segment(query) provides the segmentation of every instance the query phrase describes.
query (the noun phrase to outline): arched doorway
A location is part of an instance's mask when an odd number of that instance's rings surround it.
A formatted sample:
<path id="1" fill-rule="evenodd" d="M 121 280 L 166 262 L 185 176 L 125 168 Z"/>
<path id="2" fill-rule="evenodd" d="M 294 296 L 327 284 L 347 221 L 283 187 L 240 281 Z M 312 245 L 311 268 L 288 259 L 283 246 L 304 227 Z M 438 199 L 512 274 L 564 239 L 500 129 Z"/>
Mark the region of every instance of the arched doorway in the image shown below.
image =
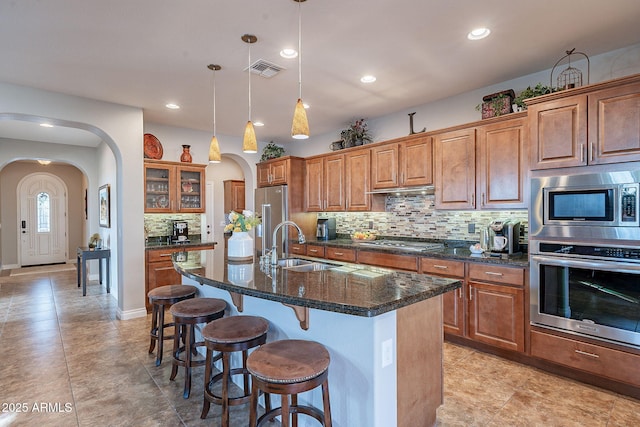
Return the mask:
<path id="1" fill-rule="evenodd" d="M 67 237 L 67 191 L 65 183 L 54 175 L 46 173 L 35 173 L 27 176 L 21 180 L 17 188 L 19 231 L 18 243 L 20 256 L 20 265 L 24 266 L 67 262 Z"/>

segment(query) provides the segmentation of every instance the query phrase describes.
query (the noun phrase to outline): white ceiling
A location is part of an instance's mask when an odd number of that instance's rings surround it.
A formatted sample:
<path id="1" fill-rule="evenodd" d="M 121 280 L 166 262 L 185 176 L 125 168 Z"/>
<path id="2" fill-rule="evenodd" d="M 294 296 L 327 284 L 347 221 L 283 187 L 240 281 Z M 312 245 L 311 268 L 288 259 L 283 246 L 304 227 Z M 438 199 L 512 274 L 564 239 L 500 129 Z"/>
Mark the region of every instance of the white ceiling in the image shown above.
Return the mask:
<path id="1" fill-rule="evenodd" d="M 242 70 L 248 65 L 248 46 L 240 40 L 244 33 L 256 34 L 259 41 L 251 46 L 251 60 L 264 59 L 286 68 L 272 79 L 252 76 L 252 120 L 266 122 L 264 127 L 256 129 L 259 140 L 288 143 L 293 110 L 297 96 L 297 59 L 285 60 L 277 54 L 284 46 L 297 46 L 298 3 L 292 0 L 134 0 L 67 0 L 63 1 L 1 0 L 0 5 L 0 81 L 143 108 L 146 122 L 212 131 L 212 72 L 205 67 L 211 63 L 221 64 L 222 70 L 217 73 L 217 134 L 241 136 L 248 116 L 248 74 Z M 539 0 L 533 1 L 479 0 L 308 0 L 302 3 L 303 100 L 312 106 L 308 111 L 312 136 L 340 129 L 354 118 L 373 118 L 553 67 L 566 50 L 574 47 L 590 56 L 639 43 L 640 0 Z M 62 137 L 28 134 L 35 124 L 0 121 L 0 137 L 95 145 L 82 130 Z M 466 39 L 467 31 L 479 26 L 489 26 L 493 33 L 486 39 L 472 43 Z M 377 81 L 369 86 L 358 81 L 367 72 L 377 76 Z M 169 101 L 183 106 L 174 112 L 163 107 Z"/>

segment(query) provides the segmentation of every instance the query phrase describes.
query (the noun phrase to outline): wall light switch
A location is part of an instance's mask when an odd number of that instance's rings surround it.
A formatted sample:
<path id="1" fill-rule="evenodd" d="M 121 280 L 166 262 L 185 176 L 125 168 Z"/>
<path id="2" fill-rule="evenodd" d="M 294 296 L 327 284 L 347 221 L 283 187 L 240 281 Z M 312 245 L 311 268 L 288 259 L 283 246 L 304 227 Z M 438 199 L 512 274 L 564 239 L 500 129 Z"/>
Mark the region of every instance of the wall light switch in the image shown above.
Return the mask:
<path id="1" fill-rule="evenodd" d="M 468 233 L 475 233 L 475 223 L 471 223 L 469 224 L 468 225 Z"/>
<path id="2" fill-rule="evenodd" d="M 393 339 L 389 339 L 382 342 L 382 358 L 381 364 L 383 368 L 392 364 L 393 362 Z"/>

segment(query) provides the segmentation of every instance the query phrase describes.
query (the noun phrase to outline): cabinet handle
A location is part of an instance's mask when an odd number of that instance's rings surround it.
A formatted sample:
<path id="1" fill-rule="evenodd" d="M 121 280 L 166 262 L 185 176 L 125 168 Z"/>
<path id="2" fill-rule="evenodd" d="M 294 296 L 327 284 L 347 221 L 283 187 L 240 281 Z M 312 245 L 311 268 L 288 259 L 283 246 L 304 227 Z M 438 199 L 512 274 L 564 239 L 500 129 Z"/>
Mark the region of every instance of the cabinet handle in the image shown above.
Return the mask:
<path id="1" fill-rule="evenodd" d="M 167 254 L 161 254 L 158 256 L 163 257 L 169 257 L 173 254 L 169 253 Z"/>
<path id="2" fill-rule="evenodd" d="M 309 249 L 308 251 L 312 253 L 316 253 L 319 251 L 316 249 Z"/>
<path id="3" fill-rule="evenodd" d="M 448 269 L 448 266 L 442 265 L 433 265 L 434 268 L 443 269 Z"/>
<path id="4" fill-rule="evenodd" d="M 475 206 L 475 194 L 471 194 L 471 205 L 472 207 Z"/>
<path id="5" fill-rule="evenodd" d="M 594 160 L 595 143 L 591 142 L 590 147 L 591 148 L 590 155 L 590 161 L 593 162 Z"/>
<path id="6" fill-rule="evenodd" d="M 342 256 L 345 254 L 341 252 L 335 252 L 334 255 L 337 256 Z"/>
<path id="7" fill-rule="evenodd" d="M 584 163 L 584 151 L 585 147 L 584 144 L 581 144 L 580 147 L 580 162 L 583 163 Z"/>
<path id="8" fill-rule="evenodd" d="M 474 288 L 471 286 L 469 286 L 469 300 L 472 301 L 473 299 Z"/>
<path id="9" fill-rule="evenodd" d="M 497 272 L 485 271 L 485 274 L 495 276 L 499 276 L 501 277 L 505 274 Z"/>
<path id="10" fill-rule="evenodd" d="M 462 289 L 463 288 L 458 288 L 459 299 L 462 299 L 463 298 Z"/>
<path id="11" fill-rule="evenodd" d="M 599 358 L 599 355 L 592 353 L 579 350 L 577 350 L 576 348 L 575 353 L 586 356 L 594 358 Z"/>
<path id="12" fill-rule="evenodd" d="M 485 204 L 485 193 L 482 193 L 481 196 L 481 205 L 484 206 Z"/>

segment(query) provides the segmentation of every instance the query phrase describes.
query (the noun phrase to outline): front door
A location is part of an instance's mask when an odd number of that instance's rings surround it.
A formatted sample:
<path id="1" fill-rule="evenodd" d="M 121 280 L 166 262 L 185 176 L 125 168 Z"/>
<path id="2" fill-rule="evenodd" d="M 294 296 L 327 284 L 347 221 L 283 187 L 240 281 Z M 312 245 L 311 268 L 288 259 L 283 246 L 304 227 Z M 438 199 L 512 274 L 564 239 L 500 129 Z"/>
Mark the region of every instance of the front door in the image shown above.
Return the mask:
<path id="1" fill-rule="evenodd" d="M 67 201 L 66 186 L 60 179 L 50 174 L 37 173 L 29 175 L 22 180 L 18 186 L 18 205 L 20 260 L 21 266 L 58 263 L 65 262 L 67 258 L 67 235 L 66 231 L 67 223 L 66 219 Z"/>

